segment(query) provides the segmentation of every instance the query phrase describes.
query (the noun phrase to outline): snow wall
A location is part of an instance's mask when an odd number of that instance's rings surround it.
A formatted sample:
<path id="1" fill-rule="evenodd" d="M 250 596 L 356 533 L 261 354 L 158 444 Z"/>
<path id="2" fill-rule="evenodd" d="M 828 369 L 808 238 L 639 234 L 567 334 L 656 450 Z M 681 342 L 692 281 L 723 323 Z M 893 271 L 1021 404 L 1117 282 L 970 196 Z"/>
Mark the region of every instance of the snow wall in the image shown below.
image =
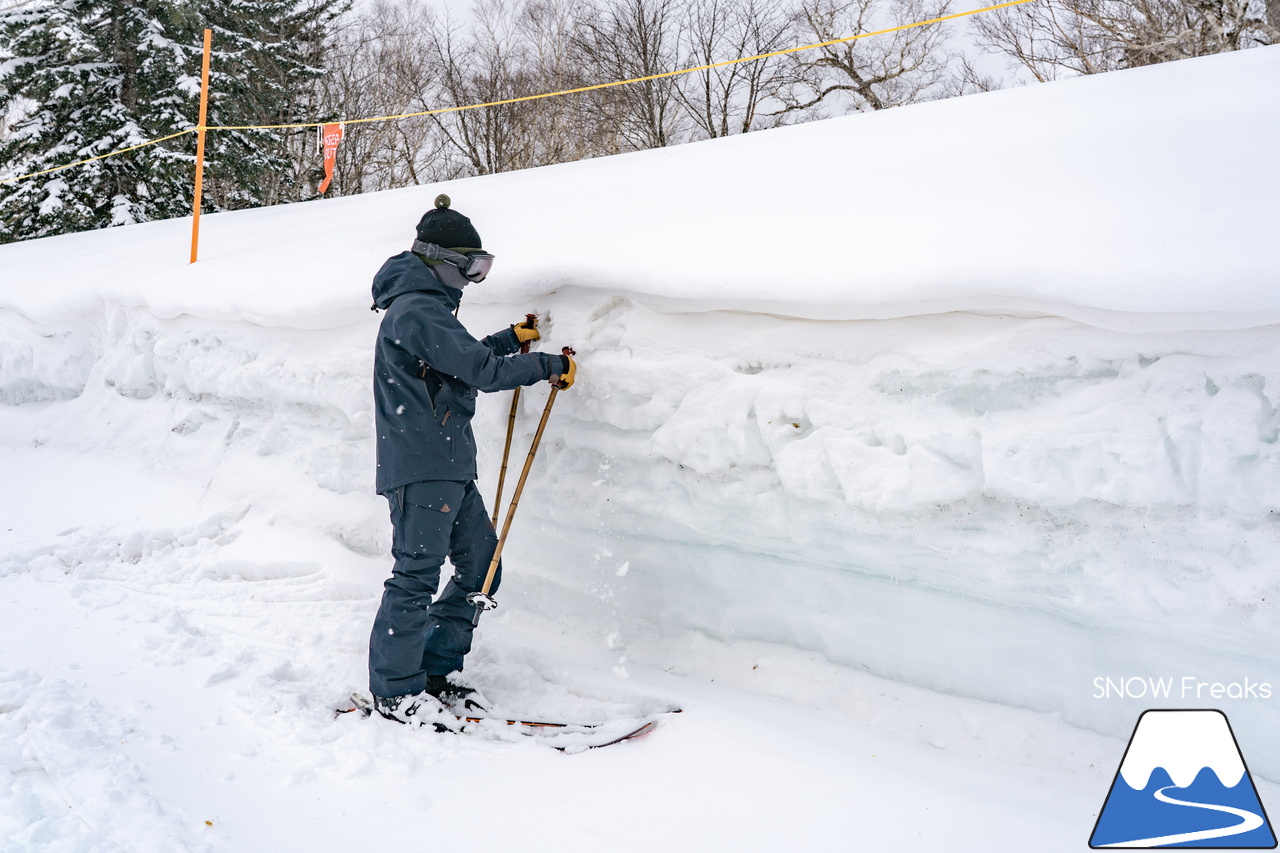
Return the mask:
<path id="1" fill-rule="evenodd" d="M 0 247 L 0 401 L 31 416 L 31 444 L 9 448 L 29 465 L 62 453 L 58 477 L 76 478 L 67 458 L 126 460 L 160 477 L 203 486 L 188 524 L 213 514 L 219 536 L 239 537 L 236 572 L 296 546 L 368 605 L 352 626 L 354 656 L 389 564 L 386 504 L 372 492 L 371 346 L 379 318 L 368 311 L 367 282 L 384 258 L 402 249 L 437 192 L 448 191 L 499 258 L 492 280 L 469 290 L 460 317 L 478 335 L 540 311 L 546 349 L 576 346 L 582 377 L 558 402 L 513 532 L 502 603 L 602 637 L 629 658 L 715 676 L 699 658 L 702 640 L 779 644 L 927 688 L 1060 714 L 1065 720 L 1122 737 L 1143 707 L 1218 707 L 1260 725 L 1280 726 L 1277 601 L 1280 585 L 1280 241 L 1275 240 L 1280 163 L 1267 151 L 1280 131 L 1280 105 L 1266 88 L 1280 73 L 1277 47 L 569 165 L 380 194 L 205 217 L 200 264 L 185 264 L 188 221 L 163 222 Z M 1272 685 L 1272 698 L 1097 700 L 1094 678 L 1138 676 Z M 20 571 L 43 556 L 83 564 L 89 534 L 72 531 L 0 555 L 0 571 Z M 485 493 L 491 497 L 510 397 L 487 397 L 477 419 Z M 547 394 L 544 386 L 525 394 L 515 453 L 523 453 Z M 1280 777 L 1280 751 L 1249 757 L 1256 770 Z"/>

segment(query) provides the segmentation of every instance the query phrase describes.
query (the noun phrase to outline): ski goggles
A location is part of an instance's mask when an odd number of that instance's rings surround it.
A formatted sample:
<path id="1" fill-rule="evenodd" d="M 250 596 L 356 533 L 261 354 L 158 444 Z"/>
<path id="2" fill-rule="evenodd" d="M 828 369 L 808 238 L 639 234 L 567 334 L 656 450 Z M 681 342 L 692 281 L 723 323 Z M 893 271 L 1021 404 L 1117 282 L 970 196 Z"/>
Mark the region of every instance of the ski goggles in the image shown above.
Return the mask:
<path id="1" fill-rule="evenodd" d="M 474 283 L 483 281 L 491 270 L 495 255 L 481 251 L 464 254 L 430 243 L 414 240 L 412 251 L 429 259 L 443 261 L 454 266 L 470 281 Z"/>

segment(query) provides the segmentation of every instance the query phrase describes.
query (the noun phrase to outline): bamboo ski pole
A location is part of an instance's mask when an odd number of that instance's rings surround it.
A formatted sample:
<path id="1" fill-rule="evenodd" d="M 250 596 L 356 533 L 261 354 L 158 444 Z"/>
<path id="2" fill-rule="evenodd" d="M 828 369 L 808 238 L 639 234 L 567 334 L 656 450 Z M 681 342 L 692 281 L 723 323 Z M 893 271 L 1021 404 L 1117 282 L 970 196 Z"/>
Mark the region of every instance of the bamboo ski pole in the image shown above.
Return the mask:
<path id="1" fill-rule="evenodd" d="M 476 607 L 472 624 L 478 624 L 480 615 L 483 611 L 496 608 L 496 604 L 490 594 L 510 528 L 529 473 L 540 444 L 542 436 L 558 393 L 559 388 L 553 386 L 545 407 L 503 523 L 503 527 L 481 590 L 477 593 L 472 593 L 467 596 L 467 601 Z M 566 355 L 572 356 L 576 353 L 569 347 L 563 347 L 562 352 Z"/>
<path id="2" fill-rule="evenodd" d="M 498 524 L 499 511 L 512 441 L 520 397 L 521 390 L 518 386 L 514 391 L 508 421 L 508 426 L 500 470 L 491 519 L 495 529 Z"/>
<path id="3" fill-rule="evenodd" d="M 521 391 L 521 387 L 515 387 L 513 394 L 504 449 L 491 520 L 495 528 L 497 527 L 499 511 L 508 464 Z M 537 314 L 527 313 L 524 328 L 536 328 L 537 322 Z M 521 343 L 520 352 L 527 354 L 530 350 L 530 342 Z"/>

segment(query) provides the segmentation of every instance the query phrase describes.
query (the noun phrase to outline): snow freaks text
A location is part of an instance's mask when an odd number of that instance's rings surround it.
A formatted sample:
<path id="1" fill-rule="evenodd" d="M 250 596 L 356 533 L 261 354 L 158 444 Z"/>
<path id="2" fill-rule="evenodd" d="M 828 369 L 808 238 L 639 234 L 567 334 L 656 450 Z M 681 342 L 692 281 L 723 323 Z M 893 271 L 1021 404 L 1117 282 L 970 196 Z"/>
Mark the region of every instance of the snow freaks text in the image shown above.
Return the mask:
<path id="1" fill-rule="evenodd" d="M 1092 698 L 1097 699 L 1215 699 L 1272 699 L 1273 691 L 1271 683 L 1254 681 L 1249 678 L 1228 682 L 1206 681 L 1194 676 L 1170 677 L 1124 677 L 1116 678 L 1099 676 L 1094 679 Z"/>

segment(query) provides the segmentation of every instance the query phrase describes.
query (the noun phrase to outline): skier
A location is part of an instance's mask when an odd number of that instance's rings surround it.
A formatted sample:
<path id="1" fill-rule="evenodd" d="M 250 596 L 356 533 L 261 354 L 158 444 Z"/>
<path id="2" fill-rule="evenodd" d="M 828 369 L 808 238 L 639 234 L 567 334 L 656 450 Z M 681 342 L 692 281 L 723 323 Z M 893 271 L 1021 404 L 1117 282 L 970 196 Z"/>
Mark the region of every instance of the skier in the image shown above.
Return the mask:
<path id="1" fill-rule="evenodd" d="M 389 501 L 394 564 L 372 629 L 369 650 L 370 689 L 377 712 L 402 724 L 452 720 L 442 706 L 467 706 L 472 689 L 449 680 L 448 675 L 462 669 L 464 655 L 470 650 L 476 607 L 466 600 L 469 593 L 480 591 L 498 540 L 477 486 L 476 448 L 471 426 L 477 391 L 497 391 L 549 380 L 557 389 L 572 386 L 577 368 L 571 356 L 519 352 L 522 343 L 539 339 L 538 329 L 515 324 L 477 342 L 454 316 L 466 286 L 484 280 L 493 262 L 468 218 L 450 208 L 450 198 L 442 194 L 419 222 L 413 248 L 387 259 L 372 281 L 374 308 L 385 310 L 375 347 L 374 387 L 377 463 L 376 490 Z M 455 570 L 438 601 L 433 602 L 446 556 Z"/>

